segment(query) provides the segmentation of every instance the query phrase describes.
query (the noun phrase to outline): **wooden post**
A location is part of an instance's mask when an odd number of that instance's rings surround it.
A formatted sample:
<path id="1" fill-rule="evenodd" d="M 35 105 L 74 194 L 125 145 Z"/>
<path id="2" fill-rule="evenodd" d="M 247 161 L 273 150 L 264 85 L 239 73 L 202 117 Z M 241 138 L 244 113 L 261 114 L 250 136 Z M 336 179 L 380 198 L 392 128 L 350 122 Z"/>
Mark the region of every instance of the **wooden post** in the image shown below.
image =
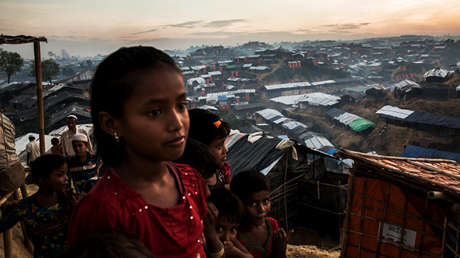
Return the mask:
<path id="1" fill-rule="evenodd" d="M 3 233 L 4 247 L 4 252 L 5 258 L 11 258 L 12 256 L 12 229 L 8 229 Z"/>
<path id="2" fill-rule="evenodd" d="M 44 115 L 43 98 L 42 94 L 43 90 L 42 81 L 41 60 L 40 47 L 40 42 L 38 39 L 34 41 L 34 53 L 35 67 L 35 71 L 37 90 L 37 107 L 38 111 L 39 131 L 40 152 L 42 156 L 46 152 L 45 148 L 44 125 Z"/>

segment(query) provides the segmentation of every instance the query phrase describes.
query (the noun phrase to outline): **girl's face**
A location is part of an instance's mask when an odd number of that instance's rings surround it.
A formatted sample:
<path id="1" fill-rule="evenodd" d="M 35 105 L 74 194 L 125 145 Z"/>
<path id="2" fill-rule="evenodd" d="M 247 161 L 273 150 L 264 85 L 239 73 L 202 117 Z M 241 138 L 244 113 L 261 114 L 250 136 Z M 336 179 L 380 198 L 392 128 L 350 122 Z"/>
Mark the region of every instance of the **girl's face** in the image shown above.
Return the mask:
<path id="1" fill-rule="evenodd" d="M 225 139 L 227 138 L 220 138 L 213 140 L 209 146 L 208 149 L 211 154 L 216 160 L 217 164 L 219 167 L 223 167 L 226 160 L 227 160 L 227 156 L 228 150 L 225 146 Z"/>
<path id="2" fill-rule="evenodd" d="M 58 168 L 53 170 L 49 177 L 46 179 L 42 179 L 41 182 L 40 187 L 45 187 L 48 191 L 53 192 L 64 192 L 66 189 L 69 180 L 67 175 L 68 167 L 67 169 L 67 164 L 63 164 L 62 166 Z"/>
<path id="3" fill-rule="evenodd" d="M 184 152 L 185 144 L 189 128 L 189 120 L 184 84 L 182 76 L 173 70 L 164 68 L 166 69 L 150 69 L 130 75 L 129 76 L 135 86 L 131 95 L 124 104 L 122 117 L 114 120 L 119 134 L 125 141 L 126 158 L 135 161 L 152 161 L 157 162 L 175 160 L 179 158 Z"/>
<path id="4" fill-rule="evenodd" d="M 216 230 L 218 238 L 223 242 L 224 241 L 228 241 L 235 238 L 238 232 L 238 228 L 239 224 L 230 222 L 225 216 L 219 216 L 216 222 Z"/>
<path id="5" fill-rule="evenodd" d="M 74 151 L 76 155 L 76 156 L 81 157 L 86 155 L 87 151 L 87 143 L 82 141 L 72 141 L 72 146 Z"/>
<path id="6" fill-rule="evenodd" d="M 248 199 L 246 203 L 245 204 L 247 213 L 250 218 L 254 220 L 258 220 L 262 219 L 266 217 L 270 210 L 271 205 L 270 200 L 270 192 L 265 190 L 261 191 L 250 194 Z"/>

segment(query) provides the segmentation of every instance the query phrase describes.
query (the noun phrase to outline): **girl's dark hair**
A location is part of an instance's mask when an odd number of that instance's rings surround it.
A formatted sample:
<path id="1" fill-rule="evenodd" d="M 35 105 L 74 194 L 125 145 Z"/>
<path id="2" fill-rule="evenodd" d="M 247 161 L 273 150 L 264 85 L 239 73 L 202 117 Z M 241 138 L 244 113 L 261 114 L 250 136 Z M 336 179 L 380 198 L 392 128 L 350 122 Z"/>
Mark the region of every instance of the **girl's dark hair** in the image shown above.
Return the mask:
<path id="1" fill-rule="evenodd" d="M 209 111 L 202 109 L 190 109 L 189 114 L 190 122 L 189 137 L 197 140 L 203 143 L 208 146 L 216 139 L 223 138 L 227 137 L 230 132 L 230 125 L 222 120 L 219 116 Z"/>
<path id="2" fill-rule="evenodd" d="M 270 184 L 266 176 L 258 171 L 254 170 L 249 170 L 241 172 L 233 177 L 230 185 L 231 191 L 239 197 L 243 202 L 247 202 L 249 198 L 250 194 L 262 191 L 270 191 Z"/>
<path id="3" fill-rule="evenodd" d="M 67 163 L 65 158 L 60 155 L 52 154 L 46 154 L 36 158 L 30 165 L 31 169 L 31 174 L 32 178 L 35 183 L 38 183 L 39 179 L 45 179 L 49 178 L 49 177 L 54 170 L 59 168 L 63 165 Z"/>
<path id="4" fill-rule="evenodd" d="M 91 97 L 91 114 L 94 127 L 94 133 L 98 154 L 106 165 L 114 165 L 118 164 L 123 160 L 124 154 L 124 142 L 122 137 L 119 142 L 115 141 L 114 137 L 103 131 L 99 122 L 99 116 L 100 112 L 104 111 L 108 113 L 113 117 L 118 118 L 122 117 L 124 108 L 124 103 L 131 95 L 137 84 L 136 77 L 133 73 L 146 71 L 149 69 L 163 69 L 170 70 L 182 74 L 181 70 L 170 56 L 155 48 L 143 46 L 137 46 L 135 47 L 123 47 L 111 54 L 100 63 L 95 73 L 90 87 Z"/>
<path id="5" fill-rule="evenodd" d="M 196 140 L 189 138 L 186 145 L 183 156 L 174 162 L 180 163 L 187 164 L 196 169 L 205 179 L 209 178 L 219 170 L 219 166 L 217 164 L 215 159 L 209 151 L 207 146 L 200 142 Z"/>
<path id="6" fill-rule="evenodd" d="M 211 194 L 208 200 L 215 205 L 218 210 L 218 216 L 227 218 L 230 223 L 240 224 L 244 214 L 244 208 L 239 198 L 229 190 L 224 188 L 217 188 L 212 190 Z"/>

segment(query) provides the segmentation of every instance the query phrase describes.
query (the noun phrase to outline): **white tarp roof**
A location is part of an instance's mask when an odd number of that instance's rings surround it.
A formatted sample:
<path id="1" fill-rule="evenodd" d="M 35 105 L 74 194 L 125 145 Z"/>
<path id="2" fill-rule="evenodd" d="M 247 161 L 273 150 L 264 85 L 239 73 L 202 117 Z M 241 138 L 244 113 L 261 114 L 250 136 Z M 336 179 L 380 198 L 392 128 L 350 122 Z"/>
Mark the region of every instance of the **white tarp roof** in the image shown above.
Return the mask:
<path id="1" fill-rule="evenodd" d="M 264 86 L 266 90 L 284 89 L 294 88 L 301 87 L 307 87 L 312 85 L 308 82 L 295 82 L 293 83 L 286 83 L 282 84 L 266 85 Z"/>
<path id="2" fill-rule="evenodd" d="M 389 106 L 391 105 L 387 105 L 383 107 L 376 112 L 377 114 L 381 114 L 398 118 L 403 119 L 407 118 L 410 115 L 415 111 L 413 111 L 405 109 L 401 109 L 397 107 Z"/>
<path id="3" fill-rule="evenodd" d="M 277 116 L 283 116 L 280 112 L 274 109 L 265 109 L 255 112 L 264 118 L 264 119 L 269 120 Z"/>
<path id="4" fill-rule="evenodd" d="M 223 74 L 219 71 L 212 71 L 207 73 L 209 74 L 207 75 L 214 76 L 222 75 Z"/>
<path id="5" fill-rule="evenodd" d="M 437 77 L 444 78 L 448 75 L 448 71 L 444 69 L 439 68 L 435 68 L 428 71 L 424 74 L 424 77 L 425 79 L 429 77 Z"/>
<path id="6" fill-rule="evenodd" d="M 326 80 L 324 81 L 313 82 L 311 83 L 314 87 L 315 86 L 330 84 L 334 84 L 335 82 L 335 80 Z"/>
<path id="7" fill-rule="evenodd" d="M 323 147 L 327 146 L 334 147 L 330 141 L 324 137 L 320 136 L 312 136 L 314 137 L 305 140 L 305 145 L 310 148 L 313 149 L 320 149 Z"/>
<path id="8" fill-rule="evenodd" d="M 340 97 L 328 94 L 317 92 L 314 93 L 304 94 L 299 95 L 283 96 L 270 99 L 272 101 L 282 103 L 288 105 L 292 105 L 297 104 L 300 102 L 306 102 L 311 105 L 316 106 L 320 105 L 323 106 L 330 106 L 336 104 L 340 101 Z"/>
<path id="9" fill-rule="evenodd" d="M 403 89 L 401 88 L 412 87 L 420 88 L 420 85 L 417 83 L 413 81 L 407 79 L 402 81 L 401 81 L 395 84 L 393 84 L 393 87 Z"/>
<path id="10" fill-rule="evenodd" d="M 286 120 L 290 120 L 288 119 L 290 118 L 282 117 L 274 121 L 273 122 L 273 123 L 278 124 L 285 122 Z"/>
<path id="11" fill-rule="evenodd" d="M 308 127 L 304 124 L 300 122 L 296 121 L 290 121 L 288 122 L 287 122 L 283 124 L 282 123 L 282 127 L 283 127 L 289 130 L 292 130 L 300 126 L 301 127 L 306 128 Z"/>
<path id="12" fill-rule="evenodd" d="M 347 125 L 357 119 L 360 118 L 359 116 L 346 112 L 336 117 L 333 118 L 336 120 L 337 120 L 342 123 L 346 125 Z"/>
<path id="13" fill-rule="evenodd" d="M 210 111 L 218 111 L 218 109 L 216 107 L 208 105 L 201 105 L 203 106 L 199 106 L 198 109 L 202 109 Z"/>
<path id="14" fill-rule="evenodd" d="M 191 78 L 187 80 L 187 85 L 191 86 L 191 84 L 192 86 L 194 82 L 196 82 L 201 85 L 201 84 L 205 84 L 206 82 L 206 80 L 204 78 L 200 77 L 194 77 L 196 78 Z"/>
<path id="15" fill-rule="evenodd" d="M 460 86 L 459 84 L 456 88 L 456 91 L 460 91 Z"/>
<path id="16" fill-rule="evenodd" d="M 258 70 L 260 71 L 267 70 L 270 68 L 266 66 L 252 66 L 248 69 L 253 70 Z"/>

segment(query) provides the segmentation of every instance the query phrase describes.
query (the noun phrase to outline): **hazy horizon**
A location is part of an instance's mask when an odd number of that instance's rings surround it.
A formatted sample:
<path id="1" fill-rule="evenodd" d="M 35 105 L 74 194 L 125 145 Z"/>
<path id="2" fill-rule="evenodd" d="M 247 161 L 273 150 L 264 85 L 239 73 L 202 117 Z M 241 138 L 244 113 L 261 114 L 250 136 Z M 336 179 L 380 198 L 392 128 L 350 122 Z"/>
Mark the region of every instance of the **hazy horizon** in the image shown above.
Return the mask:
<path id="1" fill-rule="evenodd" d="M 144 0 L 123 1 L 119 0 L 108 1 L 72 0 L 65 1 L 49 0 L 3 0 L 0 4 L 0 33 L 7 35 L 22 35 L 45 36 L 48 40 L 48 44 L 42 44 L 42 56 L 47 56 L 48 50 L 60 55 L 61 49 L 66 49 L 72 56 L 93 56 L 97 54 L 107 54 L 122 46 L 139 45 L 152 45 L 162 49 L 185 49 L 192 45 L 236 45 L 251 41 L 263 41 L 269 43 L 285 41 L 324 40 L 346 40 L 379 37 L 396 36 L 407 34 L 426 35 L 460 35 L 460 22 L 457 17 L 460 12 L 460 6 L 456 0 L 407 0 L 403 2 L 394 0 L 371 2 L 362 0 L 350 1 L 334 0 L 310 3 L 306 1 L 296 0 L 277 1 L 273 0 L 257 1 L 247 1 L 237 0 L 226 3 L 219 1 L 204 0 L 199 2 L 182 0 L 155 2 Z M 26 58 L 31 58 L 33 51 L 31 45 L 0 45 L 5 50 L 18 52 Z"/>

